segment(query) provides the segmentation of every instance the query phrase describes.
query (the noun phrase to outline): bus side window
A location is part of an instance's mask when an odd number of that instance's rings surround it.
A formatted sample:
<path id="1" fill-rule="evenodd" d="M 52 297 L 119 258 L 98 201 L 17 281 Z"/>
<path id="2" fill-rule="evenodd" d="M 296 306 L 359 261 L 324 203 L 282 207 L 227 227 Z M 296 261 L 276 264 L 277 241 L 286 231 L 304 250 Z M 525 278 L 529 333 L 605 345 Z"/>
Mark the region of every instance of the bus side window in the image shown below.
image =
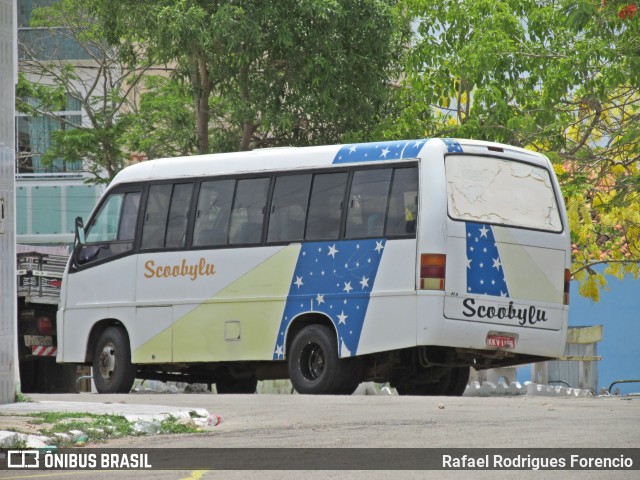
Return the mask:
<path id="1" fill-rule="evenodd" d="M 207 246 L 226 245 L 228 241 L 229 222 L 235 186 L 235 180 L 220 180 L 214 181 L 203 182 L 200 189 L 196 214 L 193 242 L 193 246 Z"/>
<path id="2" fill-rule="evenodd" d="M 354 173 L 350 195 L 347 217 L 346 238 L 371 237 L 378 237 L 383 235 L 392 169 L 358 170 Z"/>
<path id="3" fill-rule="evenodd" d="M 231 244 L 251 244 L 260 243 L 262 239 L 262 230 L 269 186 L 269 178 L 258 178 L 254 179 L 248 179 L 238 180 L 235 198 L 231 216 L 230 233 L 229 238 Z"/>
<path id="4" fill-rule="evenodd" d="M 311 196 L 308 211 L 305 240 L 325 240 L 338 239 L 340 228 L 342 210 L 342 206 L 348 174 L 344 172 L 321 174 L 314 175 Z"/>
<path id="5" fill-rule="evenodd" d="M 186 232 L 190 205 L 193 188 L 193 184 L 189 183 L 185 184 L 177 184 L 174 186 L 168 218 L 165 247 L 170 248 L 184 248 L 186 241 Z"/>
<path id="6" fill-rule="evenodd" d="M 160 248 L 164 246 L 167 221 L 173 185 L 169 184 L 162 184 L 160 185 L 152 185 L 149 190 L 143 225 L 141 248 L 146 249 Z"/>
<path id="7" fill-rule="evenodd" d="M 398 236 L 415 235 L 418 205 L 418 172 L 416 167 L 402 168 L 395 169 L 391 189 L 387 222 L 386 227 L 386 236 Z"/>
<path id="8" fill-rule="evenodd" d="M 169 184 L 152 185 L 149 190 L 143 226 L 141 248 L 145 249 L 160 248 L 180 248 L 185 246 L 187 221 L 193 187 L 192 183 L 170 185 Z"/>
<path id="9" fill-rule="evenodd" d="M 287 175 L 276 178 L 270 215 L 267 239 L 268 242 L 289 241 L 298 241 L 303 239 L 306 214 L 312 178 L 311 174 L 303 175 Z"/>

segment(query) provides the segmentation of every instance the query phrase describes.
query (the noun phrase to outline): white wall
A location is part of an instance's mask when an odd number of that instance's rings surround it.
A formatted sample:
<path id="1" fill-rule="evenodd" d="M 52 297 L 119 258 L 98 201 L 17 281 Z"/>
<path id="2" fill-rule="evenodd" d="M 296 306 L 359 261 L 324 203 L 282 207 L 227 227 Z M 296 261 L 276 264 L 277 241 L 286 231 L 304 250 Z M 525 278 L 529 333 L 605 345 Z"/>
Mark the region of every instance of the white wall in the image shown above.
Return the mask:
<path id="1" fill-rule="evenodd" d="M 16 13 L 14 0 L 0 0 L 0 403 L 14 402 L 15 394 L 14 381 L 16 340 L 15 336 L 16 320 L 15 225 L 15 182 L 14 178 L 15 168 L 14 149 L 15 135 L 14 131 L 15 107 L 15 82 L 17 78 L 16 47 Z"/>

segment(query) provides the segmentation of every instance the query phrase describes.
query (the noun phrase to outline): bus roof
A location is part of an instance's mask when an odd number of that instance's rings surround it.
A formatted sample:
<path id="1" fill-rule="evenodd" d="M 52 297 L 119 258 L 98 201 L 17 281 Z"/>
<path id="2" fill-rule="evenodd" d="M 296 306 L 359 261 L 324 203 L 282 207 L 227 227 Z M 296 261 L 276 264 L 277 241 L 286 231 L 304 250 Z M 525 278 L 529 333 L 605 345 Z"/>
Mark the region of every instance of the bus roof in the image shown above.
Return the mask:
<path id="1" fill-rule="evenodd" d="M 548 160 L 542 155 L 516 147 L 490 142 L 475 140 L 453 139 L 419 139 L 351 144 L 305 147 L 285 147 L 258 149 L 252 151 L 199 155 L 150 160 L 129 166 L 117 174 L 112 183 L 117 184 L 167 178 L 193 177 L 245 173 L 253 173 L 315 168 L 338 164 L 377 163 L 421 158 L 425 147 L 440 149 L 444 153 L 464 152 L 469 153 L 492 153 L 503 152 L 520 157 L 525 156 L 527 161 L 544 166 L 548 166 Z"/>

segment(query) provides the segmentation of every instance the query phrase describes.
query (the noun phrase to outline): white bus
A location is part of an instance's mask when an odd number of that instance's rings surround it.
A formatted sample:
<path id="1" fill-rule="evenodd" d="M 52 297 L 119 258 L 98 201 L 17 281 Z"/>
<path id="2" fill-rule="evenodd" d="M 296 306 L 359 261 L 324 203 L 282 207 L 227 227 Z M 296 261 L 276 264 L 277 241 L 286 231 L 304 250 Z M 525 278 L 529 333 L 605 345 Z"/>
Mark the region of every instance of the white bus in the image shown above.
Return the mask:
<path id="1" fill-rule="evenodd" d="M 389 382 L 402 395 L 462 395 L 471 370 L 521 364 L 562 355 L 567 331 L 570 252 L 569 230 L 562 197 L 549 160 L 542 155 L 510 146 L 471 140 L 432 139 L 299 148 L 282 148 L 148 161 L 125 168 L 115 177 L 84 228 L 78 219 L 76 246 L 64 277 L 58 320 L 58 362 L 92 365 L 98 392 L 129 392 L 135 378 L 216 384 L 218 393 L 254 393 L 258 380 L 289 378 L 297 392 L 315 394 L 351 394 L 361 381 Z"/>

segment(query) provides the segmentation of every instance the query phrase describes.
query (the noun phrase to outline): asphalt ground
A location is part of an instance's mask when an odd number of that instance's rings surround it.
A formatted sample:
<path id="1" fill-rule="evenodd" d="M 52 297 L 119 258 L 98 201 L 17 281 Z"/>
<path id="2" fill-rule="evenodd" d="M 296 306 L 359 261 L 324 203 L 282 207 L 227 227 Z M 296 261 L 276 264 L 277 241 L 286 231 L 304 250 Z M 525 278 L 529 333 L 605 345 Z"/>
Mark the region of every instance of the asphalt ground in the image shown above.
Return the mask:
<path id="1" fill-rule="evenodd" d="M 46 410 L 86 411 L 121 414 L 136 412 L 147 414 L 163 411 L 167 414 L 204 409 L 224 418 L 220 425 L 197 434 L 137 436 L 110 439 L 106 443 L 88 444 L 86 449 L 117 448 L 137 449 L 152 448 L 170 449 L 223 448 L 364 448 L 440 448 L 444 449 L 467 448 L 573 448 L 640 448 L 640 397 L 561 398 L 536 396 L 474 397 L 328 396 L 276 395 L 216 395 L 204 394 L 144 394 L 110 395 L 86 394 L 32 395 L 33 403 L 0 405 L 0 431 L 5 418 Z M 220 479 L 259 478 L 263 480 L 297 478 L 353 478 L 357 479 L 398 478 L 554 478 L 599 479 L 640 478 L 640 471 L 570 471 L 393 471 L 337 471 L 333 470 L 305 471 L 229 471 L 201 470 L 134 472 L 137 480 L 157 478 Z M 0 473 L 0 478 L 85 478 L 77 470 L 65 476 L 58 472 L 31 472 L 31 477 L 5 471 Z M 132 472 L 113 471 L 113 477 L 132 478 Z M 113 478 L 97 471 L 91 473 L 91 478 Z"/>

